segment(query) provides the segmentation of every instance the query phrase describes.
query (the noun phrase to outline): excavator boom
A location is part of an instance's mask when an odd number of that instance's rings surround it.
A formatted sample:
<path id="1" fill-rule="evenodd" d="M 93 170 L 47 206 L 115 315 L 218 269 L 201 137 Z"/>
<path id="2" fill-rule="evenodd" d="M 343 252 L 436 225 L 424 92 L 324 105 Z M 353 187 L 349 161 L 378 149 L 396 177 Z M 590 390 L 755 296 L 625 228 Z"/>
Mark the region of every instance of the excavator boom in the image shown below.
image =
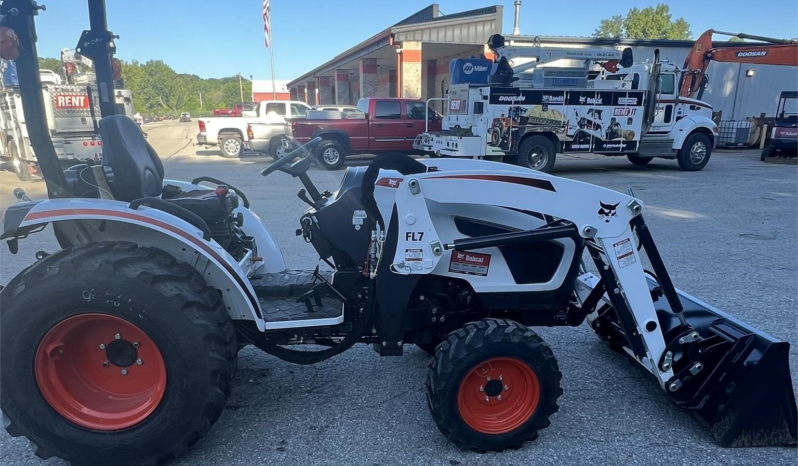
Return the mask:
<path id="1" fill-rule="evenodd" d="M 684 74 L 680 90 L 680 96 L 694 98 L 702 90 L 706 83 L 706 71 L 711 61 L 750 64 L 764 64 L 784 66 L 798 66 L 798 41 L 779 39 L 743 34 L 735 34 L 711 30 L 707 30 L 697 40 L 686 57 L 684 67 Z M 713 47 L 712 37 L 715 33 L 737 37 L 759 40 L 768 43 L 752 43 L 743 47 Z"/>

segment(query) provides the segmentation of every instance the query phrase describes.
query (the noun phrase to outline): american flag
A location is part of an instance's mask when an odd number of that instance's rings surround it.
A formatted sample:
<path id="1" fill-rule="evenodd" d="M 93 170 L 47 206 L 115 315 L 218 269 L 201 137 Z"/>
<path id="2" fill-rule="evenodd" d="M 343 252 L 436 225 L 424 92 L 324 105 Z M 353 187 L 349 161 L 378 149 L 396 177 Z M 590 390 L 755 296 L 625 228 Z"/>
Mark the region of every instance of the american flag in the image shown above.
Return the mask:
<path id="1" fill-rule="evenodd" d="M 263 0 L 263 16 L 264 24 L 265 46 L 268 48 L 270 44 L 270 0 Z"/>

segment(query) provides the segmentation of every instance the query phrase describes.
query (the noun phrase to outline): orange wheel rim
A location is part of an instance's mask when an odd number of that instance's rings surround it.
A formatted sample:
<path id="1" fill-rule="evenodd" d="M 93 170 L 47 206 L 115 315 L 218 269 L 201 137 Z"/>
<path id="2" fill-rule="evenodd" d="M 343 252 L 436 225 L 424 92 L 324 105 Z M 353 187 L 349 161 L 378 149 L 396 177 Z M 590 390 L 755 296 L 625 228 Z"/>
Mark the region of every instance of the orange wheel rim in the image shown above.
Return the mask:
<path id="1" fill-rule="evenodd" d="M 529 365 L 515 358 L 501 357 L 486 360 L 475 366 L 466 374 L 460 385 L 457 397 L 459 413 L 466 424 L 473 429 L 484 434 L 502 434 L 510 432 L 525 424 L 534 414 L 539 403 L 541 390 L 537 375 Z"/>
<path id="2" fill-rule="evenodd" d="M 166 387 L 166 370 L 162 355 L 152 340 L 137 326 L 123 319 L 105 314 L 81 314 L 63 320 L 50 329 L 39 344 L 35 357 L 35 377 L 41 393 L 53 409 L 69 421 L 86 428 L 102 431 L 114 431 L 134 426 L 149 417 L 162 401 Z"/>

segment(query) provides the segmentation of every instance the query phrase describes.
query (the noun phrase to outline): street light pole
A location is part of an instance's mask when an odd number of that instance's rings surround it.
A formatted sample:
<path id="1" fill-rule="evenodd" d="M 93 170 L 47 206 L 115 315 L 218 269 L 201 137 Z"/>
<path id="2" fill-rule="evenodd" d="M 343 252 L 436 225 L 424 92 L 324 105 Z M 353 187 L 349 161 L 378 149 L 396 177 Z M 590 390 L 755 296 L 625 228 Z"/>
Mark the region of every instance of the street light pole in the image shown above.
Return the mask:
<path id="1" fill-rule="evenodd" d="M 241 75 L 239 72 L 238 76 L 239 78 L 240 96 L 240 102 L 244 103 L 243 98 L 243 89 L 242 84 Z"/>
<path id="2" fill-rule="evenodd" d="M 250 75 L 250 79 L 251 95 L 251 102 L 255 103 L 254 102 L 255 100 L 254 97 L 254 82 L 253 75 Z"/>
<path id="3" fill-rule="evenodd" d="M 201 110 L 203 110 L 203 106 L 202 95 L 201 91 L 198 91 L 199 96 L 200 106 Z"/>

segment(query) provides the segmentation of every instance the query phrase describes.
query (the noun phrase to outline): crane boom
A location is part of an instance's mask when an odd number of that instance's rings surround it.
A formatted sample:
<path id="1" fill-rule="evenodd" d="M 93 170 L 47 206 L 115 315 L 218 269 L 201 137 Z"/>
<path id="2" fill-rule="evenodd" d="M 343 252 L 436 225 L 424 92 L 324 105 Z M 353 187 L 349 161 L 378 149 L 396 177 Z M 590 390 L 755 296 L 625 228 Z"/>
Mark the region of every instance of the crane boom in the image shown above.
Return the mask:
<path id="1" fill-rule="evenodd" d="M 701 99 L 701 94 L 706 84 L 706 71 L 711 61 L 750 64 L 764 64 L 784 66 L 798 66 L 798 40 L 789 40 L 750 35 L 741 33 L 737 34 L 711 30 L 704 31 L 695 43 L 685 59 L 683 79 L 680 88 L 680 96 Z M 712 38 L 714 33 L 762 41 L 767 43 L 752 43 L 743 47 L 713 47 Z"/>

